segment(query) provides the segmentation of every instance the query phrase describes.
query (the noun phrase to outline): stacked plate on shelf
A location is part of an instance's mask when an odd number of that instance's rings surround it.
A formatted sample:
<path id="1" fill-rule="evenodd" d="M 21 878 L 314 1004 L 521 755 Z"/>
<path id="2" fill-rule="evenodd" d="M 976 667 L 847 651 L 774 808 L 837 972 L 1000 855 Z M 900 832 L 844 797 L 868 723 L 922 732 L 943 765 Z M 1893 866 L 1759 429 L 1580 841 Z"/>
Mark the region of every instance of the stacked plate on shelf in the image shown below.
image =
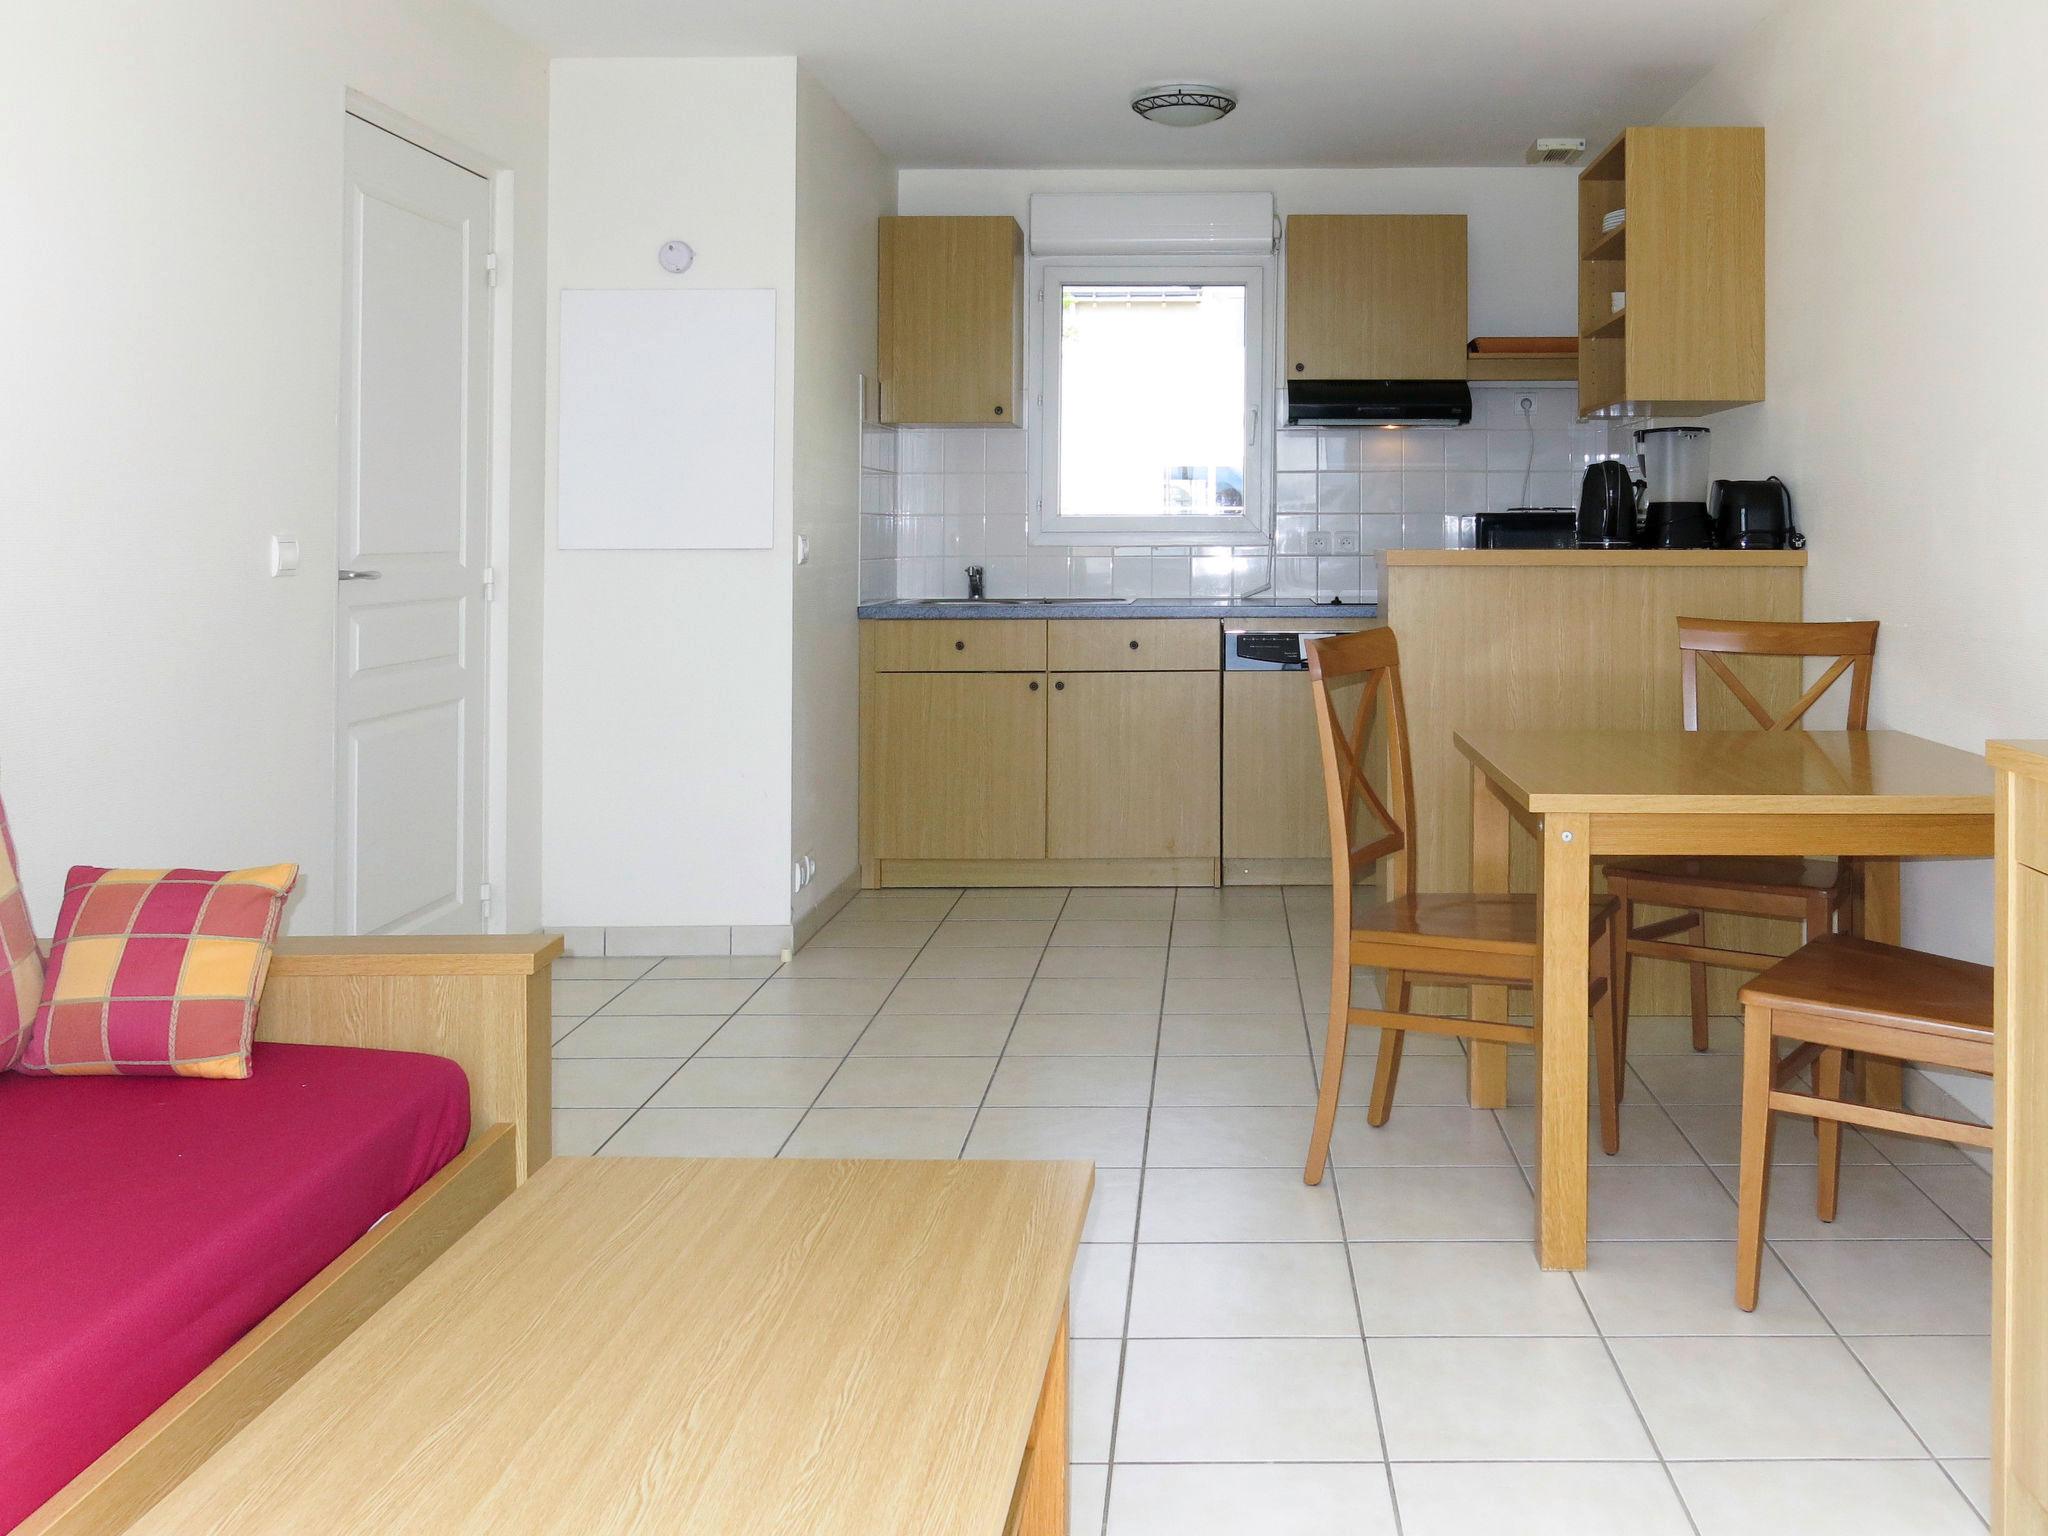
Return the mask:
<path id="1" fill-rule="evenodd" d="M 1602 217 L 1601 229 L 1603 234 L 1611 233 L 1625 222 L 1626 212 L 1625 208 L 1616 208 Z"/>

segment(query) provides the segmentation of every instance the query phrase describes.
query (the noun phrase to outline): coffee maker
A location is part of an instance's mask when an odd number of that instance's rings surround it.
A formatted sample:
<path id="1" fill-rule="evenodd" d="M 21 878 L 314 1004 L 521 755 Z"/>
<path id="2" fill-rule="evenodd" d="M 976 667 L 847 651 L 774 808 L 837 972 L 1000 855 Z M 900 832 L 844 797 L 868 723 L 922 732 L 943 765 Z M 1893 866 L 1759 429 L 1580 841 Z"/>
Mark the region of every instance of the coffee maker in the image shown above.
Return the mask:
<path id="1" fill-rule="evenodd" d="M 1713 528 L 1708 509 L 1708 429 L 1687 427 L 1642 428 L 1633 432 L 1640 477 L 1643 518 L 1640 541 L 1645 547 L 1669 549 L 1704 549 L 1713 544 Z"/>

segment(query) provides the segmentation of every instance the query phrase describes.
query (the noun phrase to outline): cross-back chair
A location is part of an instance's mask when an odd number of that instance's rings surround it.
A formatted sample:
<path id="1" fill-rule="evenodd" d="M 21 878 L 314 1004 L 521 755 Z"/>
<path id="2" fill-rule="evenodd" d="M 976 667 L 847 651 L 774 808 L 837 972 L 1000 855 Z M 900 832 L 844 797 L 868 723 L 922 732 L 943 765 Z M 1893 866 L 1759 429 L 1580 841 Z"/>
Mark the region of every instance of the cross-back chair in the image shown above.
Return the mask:
<path id="1" fill-rule="evenodd" d="M 1395 632 L 1378 628 L 1309 643 L 1308 662 L 1322 762 L 1332 861 L 1333 928 L 1331 1006 L 1316 1116 L 1303 1177 L 1309 1185 L 1321 1182 L 1334 1127 L 1349 1031 L 1359 1025 L 1379 1028 L 1378 1053 L 1367 1116 L 1370 1126 L 1384 1126 L 1391 1110 L 1408 1031 L 1519 1045 L 1535 1044 L 1539 1025 L 1419 1014 L 1409 1011 L 1411 977 L 1447 985 L 1533 987 L 1540 967 L 1538 905 L 1531 895 L 1420 894 L 1417 890 L 1413 775 Z M 1613 967 L 1618 958 L 1614 900 L 1600 897 L 1589 905 L 1587 934 L 1592 951 L 1590 1006 L 1598 1002 L 1602 1015 L 1596 1034 L 1602 1145 L 1611 1153 L 1618 1147 Z M 1353 1007 L 1350 986 L 1355 965 L 1385 970 L 1384 1008 Z M 1386 754 L 1384 793 L 1374 784 L 1369 746 L 1380 706 L 1384 707 Z M 1360 902 L 1357 887 L 1382 862 L 1386 866 L 1385 899 Z"/>
<path id="2" fill-rule="evenodd" d="M 1767 917 L 1802 922 L 1807 942 L 1842 926 L 1861 929 L 1861 873 L 1852 860 L 1772 857 L 1618 859 L 1604 866 L 1609 893 L 1619 900 L 1622 953 L 1617 973 L 1619 1056 L 1625 1066 L 1633 963 L 1638 957 L 1676 961 L 1689 966 L 1692 1042 L 1696 1051 L 1708 1049 L 1708 968 L 1713 967 L 1759 972 L 1778 963 L 1779 956 L 1707 945 L 1705 923 L 1708 913 Z M 1781 732 L 1798 728 L 1814 706 L 1847 675 L 1847 729 L 1866 730 L 1878 623 L 1874 621 L 1789 623 L 1678 618 L 1684 729 L 1699 730 L 1702 674 L 1718 679 L 1762 731 Z M 1781 713 L 1772 713 L 1724 658 L 1733 656 L 1829 659 L 1830 665 Z M 1679 915 L 1637 926 L 1638 905 L 1680 908 Z"/>

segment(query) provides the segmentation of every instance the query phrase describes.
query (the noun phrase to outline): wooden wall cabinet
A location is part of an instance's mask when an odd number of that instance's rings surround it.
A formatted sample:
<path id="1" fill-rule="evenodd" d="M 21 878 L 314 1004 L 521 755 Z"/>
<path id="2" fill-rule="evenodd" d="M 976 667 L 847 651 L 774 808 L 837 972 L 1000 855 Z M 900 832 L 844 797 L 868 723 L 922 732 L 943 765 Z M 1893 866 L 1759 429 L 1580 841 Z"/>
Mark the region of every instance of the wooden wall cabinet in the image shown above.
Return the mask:
<path id="1" fill-rule="evenodd" d="M 1467 378 L 1467 221 L 1464 215 L 1293 215 L 1285 222 L 1286 344 L 1283 373 L 1288 380 L 1345 379 L 1447 380 Z"/>
<path id="2" fill-rule="evenodd" d="M 1019 426 L 1023 360 L 1023 232 L 1013 217 L 885 217 L 879 221 L 879 333 L 880 421 L 893 425 Z"/>
<path id="3" fill-rule="evenodd" d="M 2048 1116 L 2041 1109 L 2048 1101 L 2048 742 L 1991 742 L 1988 754 L 1996 771 L 1996 865 L 1995 1086 L 1992 1529 L 2015 1536 L 2048 1534 Z"/>
<path id="4" fill-rule="evenodd" d="M 1764 272 L 1764 130 L 1745 127 L 1652 127 L 1627 129 L 1582 172 L 1579 183 L 1579 389 L 1581 413 L 1590 416 L 1697 415 L 1763 400 L 1765 389 Z M 1619 228 L 1603 232 L 1603 219 L 1616 208 L 1627 212 Z M 1625 294 L 1624 309 L 1611 308 L 1614 292 Z"/>

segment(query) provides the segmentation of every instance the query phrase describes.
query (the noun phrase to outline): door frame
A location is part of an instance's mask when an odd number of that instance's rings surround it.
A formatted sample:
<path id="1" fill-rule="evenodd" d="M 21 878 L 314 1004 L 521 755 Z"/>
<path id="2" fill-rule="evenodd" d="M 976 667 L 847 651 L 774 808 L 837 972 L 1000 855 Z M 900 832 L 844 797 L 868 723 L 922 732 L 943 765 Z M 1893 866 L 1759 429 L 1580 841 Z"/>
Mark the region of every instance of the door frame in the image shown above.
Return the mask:
<path id="1" fill-rule="evenodd" d="M 489 654 L 485 840 L 482 878 L 492 886 L 491 912 L 485 923 L 486 932 L 508 932 L 509 825 L 510 593 L 514 590 L 511 475 L 513 318 L 518 276 L 513 258 L 514 172 L 509 166 L 351 88 L 345 91 L 343 116 L 353 116 L 486 180 L 490 187 L 491 247 L 498 257 L 497 281 L 491 292 L 488 379 L 490 403 L 486 477 L 486 562 L 493 572 L 495 593 L 488 612 Z M 339 713 L 337 705 L 329 764 L 339 762 Z M 339 584 L 335 583 L 330 632 L 338 635 Z M 342 511 L 337 473 L 336 529 Z M 338 676 L 339 654 L 334 655 L 329 676 Z M 342 867 L 338 841 L 334 868 Z M 337 779 L 331 798 L 341 794 Z"/>

